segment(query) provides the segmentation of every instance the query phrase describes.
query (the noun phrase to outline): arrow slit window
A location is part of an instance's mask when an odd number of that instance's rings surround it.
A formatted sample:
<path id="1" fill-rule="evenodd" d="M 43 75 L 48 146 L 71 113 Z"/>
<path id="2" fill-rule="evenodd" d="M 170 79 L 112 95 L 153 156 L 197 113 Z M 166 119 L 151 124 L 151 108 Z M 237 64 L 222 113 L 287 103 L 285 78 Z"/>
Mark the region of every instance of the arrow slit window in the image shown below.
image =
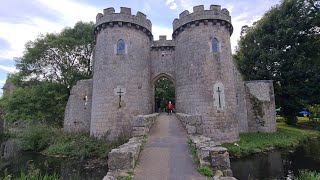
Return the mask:
<path id="1" fill-rule="evenodd" d="M 220 51 L 220 44 L 217 38 L 213 37 L 215 38 L 212 38 L 212 52 L 215 53 L 219 53 Z"/>
<path id="2" fill-rule="evenodd" d="M 214 83 L 213 92 L 214 106 L 216 106 L 217 110 L 224 110 L 225 106 L 225 98 L 224 85 L 220 82 L 219 82 L 215 84 Z"/>
<path id="3" fill-rule="evenodd" d="M 125 40 L 120 39 L 117 43 L 117 53 L 118 55 L 125 54 L 126 54 L 126 45 L 124 41 Z"/>

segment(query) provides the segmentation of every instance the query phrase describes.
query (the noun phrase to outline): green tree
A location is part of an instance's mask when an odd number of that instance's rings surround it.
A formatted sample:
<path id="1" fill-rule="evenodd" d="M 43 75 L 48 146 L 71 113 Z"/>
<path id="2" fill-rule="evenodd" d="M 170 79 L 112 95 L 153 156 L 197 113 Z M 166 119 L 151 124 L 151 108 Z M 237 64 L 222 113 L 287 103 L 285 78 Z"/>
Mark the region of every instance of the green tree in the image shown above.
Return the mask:
<path id="1" fill-rule="evenodd" d="M 92 58 L 94 43 L 94 25 L 91 21 L 90 23 L 77 22 L 73 28 L 65 28 L 62 32 L 57 34 L 53 33 L 39 36 L 36 40 L 28 42 L 25 47 L 25 54 L 20 58 L 16 58 L 16 66 L 19 71 L 14 77 L 21 81 L 15 81 L 16 83 L 20 82 L 22 84 L 27 82 L 44 81 L 56 82 L 65 86 L 70 90 L 73 85 L 80 79 L 92 78 L 91 62 Z"/>
<path id="2" fill-rule="evenodd" d="M 59 33 L 53 33 L 39 36 L 36 40 L 28 42 L 24 53 L 22 57 L 16 59 L 16 66 L 18 73 L 12 74 L 7 77 L 8 83 L 13 83 L 15 88 L 12 93 L 4 93 L 5 95 L 0 101 L 1 108 L 5 109 L 5 121 L 12 122 L 20 120 L 33 121 L 38 121 L 44 123 L 62 125 L 64 112 L 69 94 L 72 87 L 78 80 L 92 77 L 92 72 L 91 68 L 94 43 L 95 38 L 93 33 L 94 27 L 93 22 L 89 23 L 77 22 L 73 28 L 66 28 Z"/>
<path id="3" fill-rule="evenodd" d="M 166 107 L 169 101 L 172 101 L 173 105 L 175 102 L 175 89 L 174 85 L 172 81 L 166 78 L 162 78 L 158 80 L 157 80 L 155 84 L 155 98 L 158 108 L 160 108 L 162 109 Z"/>
<path id="4" fill-rule="evenodd" d="M 320 100 L 320 88 L 319 84 L 320 80 L 320 18 L 319 1 L 311 0 L 282 0 L 280 4 L 272 8 L 258 21 L 251 27 L 244 27 L 237 51 L 234 56 L 234 60 L 239 70 L 242 74 L 245 80 L 257 80 L 259 79 L 274 80 L 276 99 L 277 106 L 281 106 L 282 113 L 289 124 L 295 124 L 296 120 L 296 113 L 308 104 L 319 104 Z"/>
<path id="5" fill-rule="evenodd" d="M 10 96 L 6 96 L 1 99 L 1 105 L 5 110 L 5 120 L 8 122 L 13 122 L 21 120 L 26 121 L 33 121 L 49 124 L 60 125 L 61 127 L 63 121 L 63 117 L 64 111 L 68 97 L 68 89 L 64 86 L 60 84 L 56 83 L 48 82 L 40 82 L 36 85 L 16 88 Z"/>

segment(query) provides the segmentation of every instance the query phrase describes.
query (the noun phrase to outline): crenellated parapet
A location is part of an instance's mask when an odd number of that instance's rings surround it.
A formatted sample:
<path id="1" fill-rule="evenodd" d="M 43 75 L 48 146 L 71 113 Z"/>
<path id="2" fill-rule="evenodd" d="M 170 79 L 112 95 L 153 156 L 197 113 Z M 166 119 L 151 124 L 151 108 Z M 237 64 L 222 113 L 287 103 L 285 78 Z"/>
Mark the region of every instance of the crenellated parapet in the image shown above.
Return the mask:
<path id="1" fill-rule="evenodd" d="M 170 40 L 167 40 L 167 37 L 165 35 L 161 35 L 160 37 L 159 35 L 159 40 L 157 41 L 153 41 L 151 46 L 151 50 L 159 51 L 160 49 L 161 51 L 168 50 L 174 50 L 175 48 L 175 46 L 174 41 Z"/>
<path id="2" fill-rule="evenodd" d="M 96 17 L 96 23 L 95 34 L 99 33 L 101 29 L 110 28 L 117 26 L 120 27 L 127 26 L 125 27 L 133 28 L 139 30 L 140 30 L 145 33 L 152 39 L 152 32 L 151 34 L 152 25 L 151 20 L 147 19 L 146 15 L 141 12 L 138 11 L 136 15 L 132 15 L 131 12 L 131 8 L 123 7 L 120 8 L 120 13 L 115 13 L 115 8 L 111 7 L 109 8 L 104 9 L 103 14 L 102 13 L 98 13 Z"/>
<path id="3" fill-rule="evenodd" d="M 179 16 L 179 20 L 177 17 L 173 22 L 173 38 L 175 38 L 180 32 L 186 30 L 184 29 L 189 28 L 194 26 L 198 26 L 202 24 L 207 25 L 214 25 L 218 24 L 221 26 L 225 26 L 228 31 L 229 29 L 230 35 L 231 35 L 233 31 L 233 27 L 231 23 L 231 17 L 228 10 L 224 8 L 222 10 L 220 5 L 211 5 L 209 10 L 205 10 L 203 5 L 201 5 L 193 7 L 193 13 L 191 13 L 187 10 L 183 11 Z"/>

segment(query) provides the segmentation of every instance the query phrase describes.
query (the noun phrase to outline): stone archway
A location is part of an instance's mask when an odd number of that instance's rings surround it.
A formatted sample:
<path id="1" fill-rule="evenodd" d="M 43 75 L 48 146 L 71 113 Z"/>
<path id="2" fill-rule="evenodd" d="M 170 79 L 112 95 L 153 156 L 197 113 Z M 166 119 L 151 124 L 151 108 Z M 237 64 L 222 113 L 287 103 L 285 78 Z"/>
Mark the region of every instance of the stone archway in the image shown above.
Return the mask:
<path id="1" fill-rule="evenodd" d="M 176 93 L 175 95 L 176 89 L 175 82 L 174 78 L 170 75 L 166 73 L 161 73 L 154 77 L 152 81 L 152 86 L 153 104 L 153 112 L 161 112 L 161 106 L 163 106 L 163 103 L 168 103 L 165 101 L 172 101 L 174 104 Z M 166 91 L 169 91 L 166 93 L 171 95 L 168 100 L 167 96 L 166 98 L 160 97 L 162 98 L 156 97 L 158 95 L 159 91 L 157 91 L 157 88 L 165 88 L 160 86 L 164 84 L 168 84 L 169 87 L 167 87 Z"/>

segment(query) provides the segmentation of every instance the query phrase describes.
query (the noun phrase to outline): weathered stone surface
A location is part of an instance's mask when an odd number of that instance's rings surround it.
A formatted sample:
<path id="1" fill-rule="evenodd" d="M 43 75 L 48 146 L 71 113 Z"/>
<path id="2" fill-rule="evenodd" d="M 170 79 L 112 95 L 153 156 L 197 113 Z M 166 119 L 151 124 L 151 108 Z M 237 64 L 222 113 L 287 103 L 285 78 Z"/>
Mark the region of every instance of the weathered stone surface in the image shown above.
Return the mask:
<path id="1" fill-rule="evenodd" d="M 117 179 L 113 176 L 109 174 L 109 171 L 108 174 L 105 176 L 104 176 L 103 180 L 115 180 Z"/>
<path id="2" fill-rule="evenodd" d="M 220 180 L 221 178 L 222 176 L 223 178 L 223 172 L 219 170 L 218 169 L 215 173 L 213 178 L 211 179 L 216 180 Z"/>
<path id="3" fill-rule="evenodd" d="M 221 144 L 214 141 L 210 138 L 200 135 L 189 135 L 189 137 L 191 141 L 191 146 L 193 146 L 196 150 L 198 158 L 199 156 L 200 162 L 200 166 L 209 166 L 213 168 L 217 173 L 213 179 L 220 179 L 221 175 L 228 176 L 232 176 L 232 172 L 230 168 L 230 164 L 229 153 L 228 153 L 226 148 L 220 146 Z"/>
<path id="4" fill-rule="evenodd" d="M 143 142 L 143 138 L 138 138 L 134 137 L 136 138 L 131 138 L 128 143 L 126 143 L 120 146 L 116 149 L 113 149 L 108 155 L 108 167 L 110 171 L 114 171 L 125 170 L 133 169 L 138 158 Z"/>
<path id="5" fill-rule="evenodd" d="M 248 132 L 248 126 L 247 113 L 246 96 L 246 92 L 244 84 L 244 82 L 239 71 L 235 68 L 234 70 L 235 82 L 236 93 L 237 107 L 237 111 L 236 118 L 238 119 L 239 127 L 240 132 Z"/>
<path id="6" fill-rule="evenodd" d="M 192 115 L 181 113 L 176 113 L 176 115 L 181 122 L 185 128 L 188 134 L 194 135 L 197 134 L 202 134 L 203 132 L 202 120 L 200 115 Z"/>
<path id="7" fill-rule="evenodd" d="M 6 160 L 8 159 L 12 159 L 18 157 L 18 152 L 19 154 L 20 149 L 18 145 L 17 140 L 14 139 L 10 139 L 6 141 L 1 144 L 1 149 L 0 153 L 1 151 L 2 158 L 6 159 Z"/>
<path id="8" fill-rule="evenodd" d="M 132 137 L 137 137 L 146 135 L 149 131 L 151 127 L 159 115 L 158 113 L 153 113 L 155 114 L 145 115 L 141 115 L 133 117 L 133 122 Z"/>
<path id="9" fill-rule="evenodd" d="M 195 126 L 191 126 L 187 124 L 186 127 L 188 135 L 189 134 L 196 134 L 196 127 Z"/>
<path id="10" fill-rule="evenodd" d="M 90 129 L 91 115 L 92 93 L 92 85 L 93 79 L 88 79 L 90 80 L 84 80 L 78 81 L 76 85 L 73 86 L 71 91 L 65 111 L 64 122 L 64 131 L 69 132 L 79 132 L 88 133 L 89 135 Z"/>
<path id="11" fill-rule="evenodd" d="M 220 153 L 224 151 L 212 151 L 211 154 L 211 164 L 214 170 L 221 170 L 230 169 L 230 164 L 229 153 L 225 151 L 224 153 Z"/>
<path id="12" fill-rule="evenodd" d="M 249 81 L 245 82 L 246 94 L 247 115 L 248 121 L 248 128 L 249 132 L 276 132 L 276 120 L 275 103 L 275 99 L 273 86 L 273 82 L 265 80 L 263 81 Z"/>
<path id="13" fill-rule="evenodd" d="M 224 177 L 225 176 L 227 176 L 232 177 L 233 175 L 233 173 L 231 169 L 225 169 L 227 170 L 223 170 Z"/>
<path id="14" fill-rule="evenodd" d="M 65 126 L 66 131 L 90 131 L 91 135 L 99 138 L 104 137 L 113 140 L 123 135 L 127 136 L 134 135 L 141 136 L 151 128 L 146 118 L 137 117 L 137 121 L 131 121 L 134 117 L 155 112 L 154 83 L 161 78 L 166 77 L 174 82 L 176 95 L 175 103 L 176 111 L 188 114 L 176 114 L 190 134 L 200 134 L 210 137 L 216 142 L 232 142 L 239 139 L 239 132 L 253 131 L 274 132 L 275 128 L 273 115 L 274 107 L 271 103 L 264 103 L 268 101 L 274 102 L 273 93 L 272 87 L 268 85 L 252 85 L 246 82 L 246 88 L 236 68 L 233 63 L 231 53 L 230 36 L 233 30 L 229 11 L 217 5 L 212 5 L 208 11 L 202 4 L 194 7 L 194 12 L 185 11 L 180 14 L 179 19 L 173 20 L 173 40 L 167 40 L 166 36 L 161 36 L 158 41 L 153 41 L 151 21 L 147 19 L 145 14 L 139 12 L 135 15 L 131 14 L 131 8 L 122 7 L 119 14 L 112 8 L 107 8 L 96 16 L 96 26 L 95 30 L 96 40 L 93 61 L 92 97 L 87 101 L 93 104 L 89 111 L 85 110 L 81 111 L 82 101 L 75 96 L 70 97 L 66 111 Z M 252 107 L 252 96 L 263 102 L 264 113 L 272 115 L 260 117 L 252 115 L 253 111 L 247 109 Z M 145 131 L 132 132 L 132 127 L 145 127 Z M 118 52 L 118 42 L 124 42 L 122 53 Z M 213 41 L 219 44 L 218 50 L 214 50 Z M 83 92 L 80 87 L 76 92 Z M 117 92 L 122 89 L 126 92 Z M 250 96 L 245 95 L 248 92 Z"/>

